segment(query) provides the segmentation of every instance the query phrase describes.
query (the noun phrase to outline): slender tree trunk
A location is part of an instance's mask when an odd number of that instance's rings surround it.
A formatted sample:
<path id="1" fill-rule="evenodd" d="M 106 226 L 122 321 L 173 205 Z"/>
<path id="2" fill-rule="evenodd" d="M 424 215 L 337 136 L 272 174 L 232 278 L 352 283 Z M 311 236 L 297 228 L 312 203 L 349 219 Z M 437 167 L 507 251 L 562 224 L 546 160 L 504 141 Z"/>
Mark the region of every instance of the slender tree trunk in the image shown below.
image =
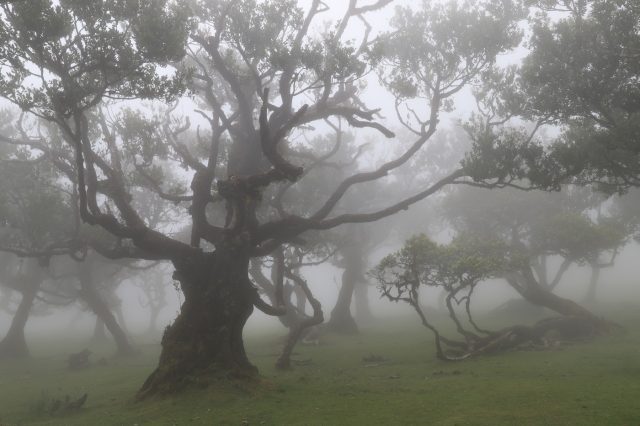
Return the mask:
<path id="1" fill-rule="evenodd" d="M 361 253 L 356 245 L 345 247 L 342 251 L 345 267 L 342 277 L 342 283 L 336 304 L 332 310 L 330 319 L 327 325 L 329 329 L 335 332 L 346 334 L 354 334 L 358 332 L 358 327 L 351 313 L 351 305 L 354 291 L 358 282 L 361 278 L 363 274 L 363 263 Z"/>
<path id="2" fill-rule="evenodd" d="M 358 332 L 358 327 L 351 313 L 351 304 L 356 282 L 349 270 L 344 270 L 342 278 L 342 284 L 337 301 L 331 313 L 331 317 L 327 325 L 329 329 L 335 332 L 346 334 L 354 334 Z"/>
<path id="3" fill-rule="evenodd" d="M 277 317 L 283 326 L 290 330 L 296 327 L 304 318 L 299 310 L 300 305 L 300 301 L 297 297 L 297 306 L 292 305 L 291 296 L 297 286 L 292 290 L 290 287 L 288 290 L 286 285 L 284 289 L 283 299 L 286 309 L 286 314 Z M 271 303 L 274 306 L 278 304 L 274 282 L 276 277 L 272 276 L 272 280 L 269 280 L 262 271 L 259 263 L 254 260 L 250 265 L 250 273 L 252 278 L 264 293 Z"/>
<path id="4" fill-rule="evenodd" d="M 307 334 L 310 328 L 321 324 L 324 320 L 323 311 L 320 303 L 312 294 L 305 280 L 298 275 L 288 275 L 296 284 L 297 288 L 301 288 L 306 300 L 308 300 L 313 310 L 313 316 L 305 318 L 298 324 L 290 329 L 290 333 L 284 348 L 275 365 L 278 370 L 286 370 L 291 368 L 291 357 L 294 349 L 299 340 Z"/>
<path id="5" fill-rule="evenodd" d="M 203 254 L 199 257 L 186 259 L 181 262 L 173 261 L 176 268 L 174 276 L 181 284 L 185 299 L 178 317 L 165 331 L 162 341 L 162 350 L 158 367 L 145 382 L 137 397 L 144 398 L 152 395 L 172 393 L 190 385 L 205 386 L 217 379 L 242 378 L 254 378 L 258 371 L 249 361 L 246 354 L 242 335 L 245 324 L 252 312 L 257 295 L 256 291 L 248 277 L 248 257 L 243 251 L 221 248 L 212 254 Z"/>
<path id="6" fill-rule="evenodd" d="M 81 296 L 92 310 L 103 323 L 114 339 L 117 347 L 117 354 L 121 356 L 128 356 L 135 353 L 128 339 L 126 334 L 119 325 L 114 315 L 111 311 L 108 306 L 95 287 L 91 275 L 90 266 L 86 264 L 82 263 L 78 265 L 80 269 Z"/>
<path id="7" fill-rule="evenodd" d="M 298 312 L 302 315 L 304 315 L 306 311 L 307 300 L 307 296 L 305 295 L 304 290 L 302 290 L 300 286 L 295 286 L 292 291 L 293 295 L 295 295 L 296 299 L 296 308 Z"/>
<path id="8" fill-rule="evenodd" d="M 36 296 L 41 283 L 40 277 L 31 277 L 25 284 L 22 289 L 22 299 L 13 318 L 8 332 L 5 337 L 0 343 L 0 359 L 5 358 L 28 358 L 29 352 L 25 337 L 25 328 Z"/>
<path id="9" fill-rule="evenodd" d="M 455 324 L 458 332 L 467 339 L 470 340 L 476 338 L 475 334 L 468 331 L 464 328 L 457 315 L 454 307 L 452 302 L 457 293 L 453 292 L 448 294 L 445 301 L 449 315 L 452 320 Z"/>

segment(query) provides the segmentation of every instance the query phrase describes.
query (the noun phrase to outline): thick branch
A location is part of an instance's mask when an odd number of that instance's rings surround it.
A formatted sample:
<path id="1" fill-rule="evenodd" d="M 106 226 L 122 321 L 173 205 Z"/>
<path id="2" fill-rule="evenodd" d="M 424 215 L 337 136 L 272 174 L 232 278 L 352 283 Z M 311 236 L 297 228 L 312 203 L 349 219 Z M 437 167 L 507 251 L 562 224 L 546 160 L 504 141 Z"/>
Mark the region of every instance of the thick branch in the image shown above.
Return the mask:
<path id="1" fill-rule="evenodd" d="M 427 189 L 415 195 L 386 208 L 371 213 L 351 214 L 343 214 L 330 219 L 322 220 L 315 220 L 311 218 L 304 218 L 296 216 L 291 216 L 281 220 L 268 223 L 261 226 L 258 230 L 257 237 L 260 241 L 264 241 L 272 239 L 279 239 L 281 240 L 293 238 L 303 232 L 314 229 L 319 230 L 333 228 L 343 224 L 352 223 L 363 223 L 376 221 L 394 214 L 400 211 L 408 209 L 411 205 L 428 197 L 447 185 L 452 183 L 457 179 L 463 176 L 464 172 L 460 169 L 437 182 Z"/>

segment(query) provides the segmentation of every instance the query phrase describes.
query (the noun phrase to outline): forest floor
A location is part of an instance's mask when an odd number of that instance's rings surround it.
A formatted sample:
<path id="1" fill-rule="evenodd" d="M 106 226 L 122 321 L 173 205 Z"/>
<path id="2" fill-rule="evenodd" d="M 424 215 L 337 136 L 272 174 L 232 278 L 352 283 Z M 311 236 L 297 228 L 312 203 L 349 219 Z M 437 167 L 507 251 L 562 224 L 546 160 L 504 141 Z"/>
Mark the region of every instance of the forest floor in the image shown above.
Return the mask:
<path id="1" fill-rule="evenodd" d="M 34 358 L 29 361 L 0 363 L 0 425 L 129 425 L 338 425 L 640 425 L 640 333 L 632 328 L 640 325 L 640 308 L 629 314 L 614 317 L 630 329 L 627 334 L 604 337 L 593 342 L 569 345 L 546 351 L 519 351 L 469 360 L 459 363 L 444 363 L 435 359 L 432 336 L 408 319 L 389 319 L 352 337 L 328 335 L 316 346 L 299 346 L 295 358 L 303 363 L 290 372 L 277 372 L 273 366 L 280 346 L 282 331 L 247 336 L 249 356 L 262 372 L 261 382 L 251 385 L 222 384 L 174 397 L 135 403 L 134 394 L 156 363 L 159 349 L 157 345 L 139 346 L 139 355 L 128 359 L 107 358 L 107 365 L 96 365 L 101 353 L 91 355 L 95 365 L 79 371 L 67 371 L 66 355 L 81 344 L 76 340 L 33 343 Z M 86 392 L 88 396 L 85 406 L 76 412 L 49 414 L 43 409 L 54 399 L 77 398 Z M 386 358 L 385 363 L 364 362 L 363 358 L 372 354 Z"/>

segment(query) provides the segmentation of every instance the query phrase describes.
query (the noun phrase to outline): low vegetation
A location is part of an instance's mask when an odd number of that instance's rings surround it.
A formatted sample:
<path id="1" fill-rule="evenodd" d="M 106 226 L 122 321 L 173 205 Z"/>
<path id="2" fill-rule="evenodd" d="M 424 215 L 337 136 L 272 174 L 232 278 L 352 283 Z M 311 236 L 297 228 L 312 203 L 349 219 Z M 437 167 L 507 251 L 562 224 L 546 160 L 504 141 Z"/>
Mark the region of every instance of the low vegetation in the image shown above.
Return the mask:
<path id="1" fill-rule="evenodd" d="M 106 364 L 97 362 L 107 351 L 94 348 L 93 366 L 79 371 L 70 371 L 65 367 L 66 350 L 81 342 L 57 342 L 55 346 L 42 341 L 34 349 L 34 360 L 3 364 L 0 368 L 0 424 L 4 426 L 25 425 L 385 425 L 393 424 L 468 425 L 604 425 L 631 425 L 640 423 L 640 408 L 636 402 L 640 394 L 640 334 L 633 330 L 622 336 L 610 336 L 588 343 L 564 345 L 541 352 L 525 350 L 471 359 L 464 363 L 447 363 L 433 359 L 433 339 L 408 316 L 404 320 L 379 321 L 372 330 L 365 330 L 357 338 L 326 334 L 318 345 L 298 347 L 293 357 L 294 369 L 288 372 L 277 371 L 273 365 L 281 347 L 282 331 L 253 332 L 247 336 L 248 350 L 262 373 L 258 385 L 228 384 L 190 391 L 179 396 L 135 402 L 133 398 L 140 381 L 153 369 L 160 349 L 159 345 L 143 346 L 138 356 L 131 358 L 109 358 Z M 35 409 L 44 394 L 50 400 L 79 397 L 88 392 L 86 405 L 78 410 L 55 413 Z M 611 309 L 610 317 L 630 326 L 640 320 L 637 307 L 625 317 L 620 316 L 621 309 Z M 499 324 L 505 318 L 483 317 L 485 324 Z"/>

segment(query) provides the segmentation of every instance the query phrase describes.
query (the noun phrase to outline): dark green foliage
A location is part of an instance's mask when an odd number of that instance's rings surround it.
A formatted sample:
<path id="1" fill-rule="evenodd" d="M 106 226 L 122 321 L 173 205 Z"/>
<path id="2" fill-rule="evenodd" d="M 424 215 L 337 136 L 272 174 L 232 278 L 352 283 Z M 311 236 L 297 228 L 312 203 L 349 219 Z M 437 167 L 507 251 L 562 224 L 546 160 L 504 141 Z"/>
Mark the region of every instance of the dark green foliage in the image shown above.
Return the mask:
<path id="1" fill-rule="evenodd" d="M 407 297 L 410 292 L 419 292 L 419 286 L 442 287 L 449 292 L 455 292 L 473 287 L 482 280 L 500 275 L 512 260 L 509 257 L 507 246 L 498 240 L 462 235 L 449 244 L 441 245 L 434 242 L 424 235 L 417 235 L 407 240 L 402 249 L 395 253 L 387 256 L 370 272 L 377 280 L 383 294 L 392 296 L 392 300 L 398 297 Z"/>
<path id="2" fill-rule="evenodd" d="M 59 173 L 46 162 L 28 150 L 8 146 L 0 155 L 0 231 L 1 235 L 0 248 L 11 248 L 28 251 L 42 251 L 52 245 L 68 239 L 75 226 L 70 206 L 71 198 L 62 191 L 64 185 L 58 186 Z"/>
<path id="3" fill-rule="evenodd" d="M 591 197 L 589 188 L 565 187 L 561 193 L 526 192 L 510 189 L 495 191 L 464 189 L 452 194 L 445 202 L 444 214 L 459 232 L 468 233 L 486 238 L 491 237 L 499 239 L 526 258 L 532 258 L 539 256 L 558 255 L 573 262 L 583 263 L 596 262 L 602 254 L 615 252 L 625 245 L 630 231 L 630 224 L 614 214 L 602 215 L 595 220 L 591 210 L 597 207 L 603 200 Z"/>
<path id="4" fill-rule="evenodd" d="M 49 0 L 36 0 L 3 5 L 0 29 L 0 56 L 3 69 L 0 75 L 0 92 L 22 108 L 48 118 L 69 117 L 81 110 L 100 103 L 104 97 L 137 98 L 168 97 L 176 94 L 181 90 L 180 77 L 158 74 L 158 64 L 178 60 L 184 55 L 188 21 L 186 11 L 168 0 L 121 0 L 110 2 L 91 2 L 68 0 L 57 4 Z"/>
<path id="5" fill-rule="evenodd" d="M 578 2 L 554 1 L 532 1 L 531 33 L 527 43 L 529 51 L 521 66 L 485 78 L 489 85 L 479 91 L 481 100 L 489 104 L 484 119 L 485 125 L 472 128 L 477 144 L 464 166 L 476 181 L 490 181 L 498 169 L 498 183 L 527 178 L 535 186 L 547 189 L 558 189 L 560 184 L 571 179 L 581 184 L 596 183 L 606 192 L 621 192 L 640 184 L 640 61 L 638 55 L 640 47 L 640 7 L 635 0 L 591 0 Z M 501 129 L 508 118 L 517 117 L 542 125 L 559 125 L 562 133 L 549 143 L 541 138 L 534 137 L 532 131 Z M 561 11 L 551 17 L 547 10 Z"/>
<path id="6" fill-rule="evenodd" d="M 510 1 L 498 2 L 497 1 L 435 4 L 423 0 L 419 11 L 407 7 L 397 8 L 396 15 L 391 23 L 395 31 L 383 38 L 371 50 L 373 60 L 383 59 L 392 65 L 381 70 L 388 87 L 396 96 L 402 99 L 431 96 L 435 92 L 443 99 L 456 92 L 475 78 L 478 73 L 494 62 L 499 53 L 516 46 L 519 40 L 520 33 L 515 23 L 517 18 L 522 12 L 515 3 Z"/>

